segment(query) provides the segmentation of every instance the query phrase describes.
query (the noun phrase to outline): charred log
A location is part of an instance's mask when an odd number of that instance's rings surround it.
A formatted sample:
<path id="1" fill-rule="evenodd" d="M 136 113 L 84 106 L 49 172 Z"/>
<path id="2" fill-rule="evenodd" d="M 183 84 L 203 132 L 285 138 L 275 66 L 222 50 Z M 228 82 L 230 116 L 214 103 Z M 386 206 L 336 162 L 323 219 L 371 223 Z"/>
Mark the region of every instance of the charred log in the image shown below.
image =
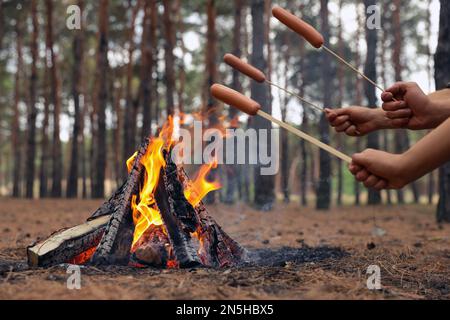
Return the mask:
<path id="1" fill-rule="evenodd" d="M 37 243 L 27 248 L 28 264 L 31 267 L 44 267 L 69 262 L 76 257 L 94 247 L 99 243 L 104 233 L 110 217 L 108 216 L 102 216 L 77 226 L 57 232 L 47 239 Z"/>
<path id="2" fill-rule="evenodd" d="M 143 177 L 143 167 L 140 162 L 147 149 L 150 140 L 147 138 L 142 144 L 135 158 L 132 168 L 126 181 L 110 199 L 102 205 L 102 207 L 93 214 L 92 218 L 102 215 L 110 211 L 111 218 L 106 228 L 104 237 L 102 238 L 90 263 L 97 265 L 112 264 L 127 265 L 130 257 L 130 248 L 132 243 L 134 227 L 131 212 L 131 203 L 132 195 L 139 193 L 139 187 Z"/>

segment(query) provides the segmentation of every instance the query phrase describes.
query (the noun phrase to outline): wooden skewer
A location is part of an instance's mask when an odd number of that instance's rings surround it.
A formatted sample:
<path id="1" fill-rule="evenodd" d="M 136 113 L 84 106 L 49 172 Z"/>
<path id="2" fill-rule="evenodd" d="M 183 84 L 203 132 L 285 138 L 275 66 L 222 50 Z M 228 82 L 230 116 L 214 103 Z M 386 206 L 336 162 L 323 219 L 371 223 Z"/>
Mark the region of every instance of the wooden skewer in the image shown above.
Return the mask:
<path id="1" fill-rule="evenodd" d="M 235 69 L 251 78 L 256 81 L 261 83 L 265 82 L 270 85 L 275 87 L 289 94 L 290 95 L 295 97 L 306 104 L 312 107 L 321 112 L 324 112 L 324 108 L 317 105 L 313 103 L 293 92 L 283 87 L 268 80 L 264 73 L 260 70 L 250 64 L 245 62 L 239 58 L 229 53 L 224 55 L 224 61 L 229 65 Z"/>
<path id="2" fill-rule="evenodd" d="M 297 136 L 336 156 L 340 159 L 348 163 L 352 161 L 351 157 L 300 130 L 299 130 L 288 124 L 275 118 L 267 113 L 261 110 L 261 106 L 255 101 L 228 87 L 218 84 L 214 84 L 211 88 L 211 94 L 217 99 L 235 107 L 251 116 L 258 115 L 276 124 Z"/>
<path id="3" fill-rule="evenodd" d="M 328 47 L 324 45 L 324 39 L 322 35 L 315 29 L 310 25 L 301 19 L 297 17 L 288 11 L 278 6 L 274 6 L 272 10 L 273 16 L 292 30 L 300 35 L 312 45 L 318 49 L 322 48 L 349 68 L 365 79 L 367 81 L 383 92 L 386 90 L 383 88 L 367 76 L 357 68 L 352 65 L 343 58 Z M 392 101 L 396 101 L 394 97 Z"/>

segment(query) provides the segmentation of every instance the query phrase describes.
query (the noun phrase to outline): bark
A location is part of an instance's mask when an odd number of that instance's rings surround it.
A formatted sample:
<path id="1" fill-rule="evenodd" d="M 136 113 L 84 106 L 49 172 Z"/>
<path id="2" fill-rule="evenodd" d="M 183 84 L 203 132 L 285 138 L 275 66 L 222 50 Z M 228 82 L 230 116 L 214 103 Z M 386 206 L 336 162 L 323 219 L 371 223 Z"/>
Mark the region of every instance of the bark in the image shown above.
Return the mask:
<path id="1" fill-rule="evenodd" d="M 320 157 L 319 161 L 320 167 L 320 174 L 319 183 L 317 191 L 316 208 L 320 210 L 329 210 L 331 199 L 331 160 L 330 155 L 326 152 L 320 149 Z M 331 72 L 330 65 L 330 57 L 326 54 L 322 54 L 322 65 L 321 70 L 323 82 L 323 106 L 328 107 L 332 106 L 331 83 L 329 80 Z M 320 2 L 321 32 L 326 40 L 328 46 L 328 40 L 330 34 L 328 16 L 329 15 L 328 8 L 328 0 L 321 0 Z M 321 141 L 327 144 L 330 142 L 330 136 L 329 125 L 326 117 L 322 114 L 320 119 L 319 128 Z"/>
<path id="2" fill-rule="evenodd" d="M 47 60 L 44 56 L 44 64 L 45 68 L 44 73 L 44 82 L 42 90 L 44 97 L 44 116 L 42 124 L 41 141 L 41 155 L 40 162 L 39 185 L 39 197 L 44 198 L 48 196 L 48 191 L 49 153 L 49 135 L 48 131 L 49 121 L 49 103 L 50 99 L 49 84 L 49 68 L 47 62 Z"/>
<path id="3" fill-rule="evenodd" d="M 154 85 L 153 77 L 154 67 L 154 48 L 156 45 L 157 9 L 156 0 L 152 0 L 150 1 L 145 1 L 144 10 L 143 31 L 141 51 L 142 53 L 142 65 L 141 82 L 142 94 L 143 116 L 142 138 L 148 137 L 151 133 L 152 113 L 153 107 L 154 109 L 153 92 L 152 88 Z"/>
<path id="4" fill-rule="evenodd" d="M 14 161 L 13 174 L 13 186 L 12 197 L 21 197 L 21 165 L 22 161 L 21 138 L 20 125 L 19 127 L 20 113 L 19 107 L 21 92 L 21 82 L 20 84 L 21 76 L 21 72 L 23 68 L 22 49 L 23 34 L 21 17 L 19 16 L 16 22 L 16 48 L 17 60 L 16 65 L 17 69 L 15 74 L 14 85 L 14 98 L 12 126 L 12 136 L 11 140 L 12 144 L 12 149 Z"/>
<path id="5" fill-rule="evenodd" d="M 5 32 L 5 25 L 3 9 L 4 5 L 4 0 L 0 0 L 0 51 L 2 50 L 3 46 L 3 40 Z"/>
<path id="6" fill-rule="evenodd" d="M 135 31 L 135 23 L 140 4 L 138 1 L 132 9 L 130 24 L 128 31 L 128 62 L 126 68 L 126 89 L 125 96 L 126 102 L 124 115 L 123 142 L 123 163 L 135 152 L 136 127 L 135 107 L 134 105 L 132 88 L 133 78 L 134 57 L 135 45 L 134 41 Z"/>
<path id="7" fill-rule="evenodd" d="M 285 203 L 289 203 L 290 199 L 289 180 L 290 171 L 289 168 L 289 138 L 287 130 L 280 130 L 281 140 L 281 186 L 283 195 L 283 199 Z M 281 56 L 283 56 L 284 64 L 284 87 L 289 89 L 289 75 L 290 61 L 289 63 L 290 55 L 289 49 L 291 46 L 289 39 L 289 34 L 286 33 L 284 40 L 285 49 Z M 281 111 L 282 121 L 286 121 L 287 110 L 287 106 L 289 101 L 289 97 L 287 94 L 283 94 L 284 99 L 280 99 L 281 105 Z"/>
<path id="8" fill-rule="evenodd" d="M 29 103 L 27 124 L 28 130 L 27 141 L 26 164 L 26 198 L 33 198 L 34 192 L 33 192 L 35 173 L 36 142 L 36 119 L 37 115 L 36 100 L 37 82 L 38 78 L 37 73 L 38 47 L 38 28 L 37 5 L 37 0 L 32 0 L 31 5 L 32 24 L 33 28 L 31 42 L 31 50 L 32 62 L 30 80 L 30 99 Z"/>
<path id="9" fill-rule="evenodd" d="M 164 10 L 163 19 L 165 39 L 164 51 L 165 67 L 165 76 L 164 76 L 166 88 L 166 108 L 168 116 L 174 114 L 175 101 L 174 100 L 174 94 L 176 90 L 175 81 L 175 69 L 174 71 L 175 57 L 173 51 L 174 50 L 175 36 L 175 31 L 173 26 L 173 22 L 171 18 L 171 14 L 172 10 L 171 5 L 172 2 L 169 0 L 163 0 Z"/>
<path id="10" fill-rule="evenodd" d="M 232 51 L 235 56 L 241 57 L 242 53 L 241 47 L 242 37 L 242 32 L 243 0 L 234 0 L 233 17 L 234 15 L 233 40 L 233 47 Z M 235 202 L 236 196 L 236 191 L 238 191 L 239 185 L 242 185 L 241 167 L 235 164 L 226 165 L 227 181 L 227 185 L 225 203 L 231 204 Z M 242 88 L 240 76 L 240 72 L 233 68 L 232 73 L 232 83 L 231 87 L 236 91 L 241 92 Z M 228 112 L 228 117 L 232 125 L 236 128 L 238 127 L 237 120 L 238 110 L 237 108 L 229 107 Z M 235 159 L 237 159 L 236 155 L 235 153 Z"/>
<path id="11" fill-rule="evenodd" d="M 121 140 L 120 139 L 122 131 L 121 129 L 123 125 L 123 111 L 121 107 L 121 103 L 123 92 L 122 77 L 120 74 L 118 84 L 114 84 L 113 80 L 111 82 L 113 87 L 115 92 L 116 92 L 113 103 L 115 116 L 115 126 L 113 132 L 113 136 L 112 147 L 114 154 L 114 168 L 116 180 L 116 184 L 120 185 L 123 175 L 120 173 L 124 171 L 125 165 L 120 155 L 120 143 L 116 143 Z M 115 95 L 111 94 L 111 98 Z"/>
<path id="12" fill-rule="evenodd" d="M 47 50 L 51 63 L 50 69 L 51 87 L 51 102 L 53 106 L 53 129 L 52 154 L 52 182 L 51 197 L 61 197 L 62 193 L 62 153 L 60 137 L 60 122 L 59 124 L 61 110 L 60 89 L 60 82 L 57 71 L 56 60 L 56 55 L 54 51 L 53 19 L 53 1 L 49 0 L 46 0 L 47 20 Z"/>
<path id="13" fill-rule="evenodd" d="M 217 82 L 218 78 L 216 58 L 217 58 L 217 43 L 216 20 L 216 4 L 215 0 L 207 0 L 206 4 L 207 20 L 206 50 L 205 61 L 206 68 L 205 71 L 204 93 L 206 104 L 205 115 L 208 119 L 208 127 L 212 128 L 216 126 L 218 122 L 218 115 L 216 102 L 210 93 L 209 87 Z M 209 193 L 205 199 L 205 203 L 211 204 L 215 202 L 216 193 Z M 210 180 L 215 180 L 218 172 L 216 169 L 212 169 L 209 175 Z"/>
<path id="14" fill-rule="evenodd" d="M 344 67 L 340 62 L 337 66 L 338 86 L 338 92 L 337 105 L 342 107 L 344 100 L 344 94 L 345 78 Z M 341 159 L 336 159 L 337 171 L 337 191 L 336 203 L 339 207 L 342 205 L 343 185 L 343 165 Z M 344 55 L 344 44 L 342 36 L 342 26 L 343 22 L 342 15 L 342 0 L 338 0 L 339 12 L 338 38 L 338 53 L 342 58 Z M 337 141 L 338 149 L 345 150 L 345 146 L 342 138 L 342 134 L 337 134 Z"/>
<path id="15" fill-rule="evenodd" d="M 302 206 L 307 206 L 308 202 L 307 200 L 308 186 L 308 155 L 306 141 L 300 138 L 299 143 L 300 157 L 301 161 L 300 174 L 300 202 Z M 300 57 L 299 66 L 300 70 L 299 75 L 299 96 L 305 97 L 305 42 L 302 38 L 298 43 L 299 49 L 299 59 Z M 309 121 L 308 117 L 309 111 L 303 104 L 302 111 L 302 120 L 301 129 L 305 132 L 309 132 Z M 304 8 L 303 3 L 300 7 L 300 12 L 303 12 Z M 313 161 L 313 157 L 310 157 L 311 161 Z"/>
<path id="16" fill-rule="evenodd" d="M 67 188 L 67 198 L 76 198 L 78 195 L 78 184 L 79 170 L 78 166 L 79 162 L 79 148 L 81 141 L 81 133 L 80 129 L 82 120 L 81 115 L 80 97 L 82 88 L 82 74 L 84 59 L 84 42 L 83 25 L 80 30 L 73 31 L 75 32 L 72 46 L 74 62 L 72 68 L 72 94 L 74 102 L 74 121 L 72 137 L 71 156 Z M 78 5 L 83 13 L 84 7 L 84 0 L 79 0 Z"/>
<path id="17" fill-rule="evenodd" d="M 106 138 L 106 110 L 108 98 L 107 95 L 107 85 L 108 59 L 107 55 L 108 47 L 108 12 L 109 0 L 100 0 L 99 17 L 98 45 L 97 58 L 97 64 L 96 75 L 97 91 L 95 96 L 97 108 L 97 140 L 95 144 L 96 155 L 94 159 L 95 171 L 93 183 L 92 194 L 93 198 L 104 198 L 104 185 L 106 166 L 107 149 Z"/>
<path id="18" fill-rule="evenodd" d="M 265 6 L 263 0 L 251 0 L 252 30 L 253 28 L 251 64 L 267 74 L 267 63 L 264 54 L 265 43 L 264 30 L 265 26 L 264 19 Z M 267 211 L 272 209 L 275 199 L 275 194 L 274 189 L 275 185 L 274 176 L 265 175 L 261 175 L 260 171 L 262 166 L 259 162 L 254 167 L 254 191 L 255 189 L 254 202 L 256 207 L 261 210 Z M 271 115 L 272 110 L 266 86 L 262 84 L 252 81 L 251 86 L 251 98 L 256 101 L 261 105 L 261 109 Z M 252 120 L 255 130 L 265 129 L 268 133 L 267 141 L 258 141 L 260 146 L 262 142 L 267 145 L 267 150 L 271 151 L 271 142 L 270 135 L 272 128 L 271 122 L 259 117 L 254 117 Z"/>
<path id="19" fill-rule="evenodd" d="M 438 46 L 435 55 L 435 77 L 436 89 L 443 89 L 449 81 L 450 65 L 450 2 L 445 0 L 440 0 L 440 18 L 439 29 Z M 437 222 L 450 222 L 450 163 L 448 163 L 439 169 L 439 200 L 437 208 Z"/>
<path id="20" fill-rule="evenodd" d="M 376 59 L 377 49 L 377 30 L 375 29 L 371 30 L 366 27 L 366 34 L 367 52 L 365 64 L 364 69 L 364 73 L 371 79 L 377 79 Z M 367 99 L 368 107 L 373 108 L 377 108 L 377 103 L 376 88 L 371 84 L 366 81 L 364 83 L 364 89 L 365 95 Z M 373 189 L 368 189 L 368 204 L 373 205 L 377 205 L 381 203 L 381 193 Z M 379 136 L 378 132 L 373 132 L 368 135 L 367 144 L 367 148 L 379 149 Z M 376 5 L 376 0 L 365 0 L 364 2 L 366 13 L 369 6 Z"/>

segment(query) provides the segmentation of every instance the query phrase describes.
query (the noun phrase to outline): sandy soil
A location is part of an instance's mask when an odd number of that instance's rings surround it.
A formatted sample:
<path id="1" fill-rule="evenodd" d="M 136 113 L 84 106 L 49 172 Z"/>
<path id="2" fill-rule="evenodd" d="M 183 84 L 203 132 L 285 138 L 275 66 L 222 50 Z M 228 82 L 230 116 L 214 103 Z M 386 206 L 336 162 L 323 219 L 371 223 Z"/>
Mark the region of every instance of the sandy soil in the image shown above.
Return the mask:
<path id="1" fill-rule="evenodd" d="M 297 204 L 285 205 L 279 204 L 273 212 L 257 212 L 244 205 L 227 206 L 223 205 L 209 206 L 209 211 L 231 236 L 248 248 L 270 248 L 310 246 L 314 248 L 322 246 L 335 246 L 347 251 L 348 255 L 340 259 L 298 264 L 288 262 L 276 267 L 251 267 L 223 270 L 198 269 L 194 270 L 167 270 L 119 268 L 108 270 L 88 268 L 82 270 L 82 290 L 70 290 L 66 288 L 67 273 L 63 267 L 32 270 L 25 268 L 25 248 L 39 237 L 44 238 L 56 230 L 83 222 L 99 205 L 100 201 L 60 200 L 16 200 L 1 198 L 0 203 L 0 299 L 239 299 L 450 299 L 450 225 L 439 226 L 434 221 L 434 207 L 422 206 L 388 207 L 353 207 L 335 208 L 328 213 L 318 212 L 310 208 L 300 208 Z M 383 290 L 375 291 L 366 289 L 367 267 L 374 264 L 380 266 Z"/>

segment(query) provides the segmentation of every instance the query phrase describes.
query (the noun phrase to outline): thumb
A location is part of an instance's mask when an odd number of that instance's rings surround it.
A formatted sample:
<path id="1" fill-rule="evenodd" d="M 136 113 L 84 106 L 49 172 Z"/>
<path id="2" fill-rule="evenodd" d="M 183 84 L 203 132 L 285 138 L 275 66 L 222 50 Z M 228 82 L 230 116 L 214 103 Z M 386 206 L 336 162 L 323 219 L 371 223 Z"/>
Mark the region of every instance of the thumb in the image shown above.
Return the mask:
<path id="1" fill-rule="evenodd" d="M 362 166 L 366 168 L 370 166 L 371 160 L 367 152 L 363 152 L 361 153 L 357 153 L 352 156 L 352 163 Z"/>

